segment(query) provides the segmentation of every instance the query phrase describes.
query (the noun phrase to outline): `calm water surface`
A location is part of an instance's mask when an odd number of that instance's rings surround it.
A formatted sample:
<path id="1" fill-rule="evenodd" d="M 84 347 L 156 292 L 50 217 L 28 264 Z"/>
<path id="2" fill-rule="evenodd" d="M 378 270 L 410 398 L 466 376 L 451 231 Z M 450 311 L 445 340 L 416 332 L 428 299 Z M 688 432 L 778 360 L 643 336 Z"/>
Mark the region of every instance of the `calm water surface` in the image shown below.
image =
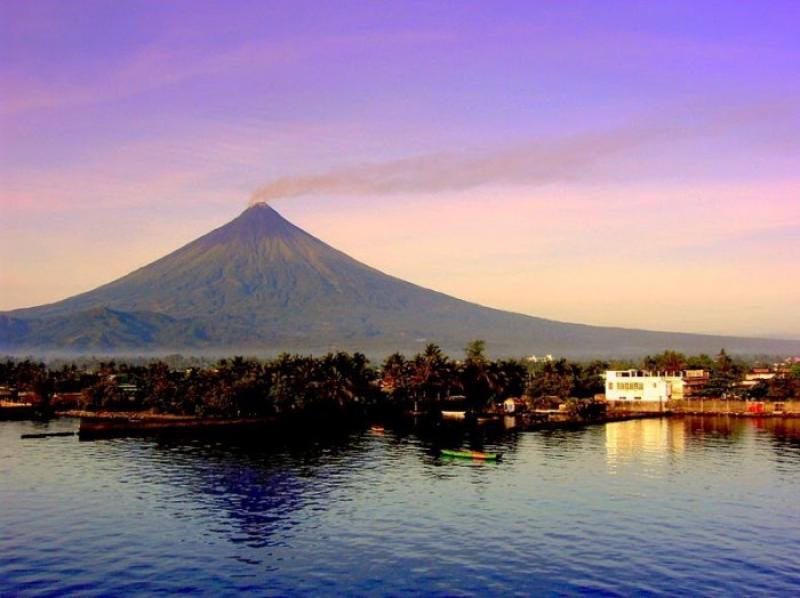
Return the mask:
<path id="1" fill-rule="evenodd" d="M 78 422 L 65 419 L 50 423 L 0 422 L 0 595 L 144 595 L 194 592 L 212 597 L 247 592 L 262 595 L 367 595 L 628 594 L 797 595 L 800 591 L 800 421 L 688 418 L 630 421 L 570 431 L 504 432 L 475 437 L 455 429 L 443 438 L 410 430 L 362 431 L 331 441 L 282 443 L 133 439 L 80 442 L 75 438 L 20 440 L 21 432 L 73 430 Z M 440 460 L 432 448 L 437 443 L 453 446 L 483 443 L 484 448 L 507 453 L 501 464 Z"/>

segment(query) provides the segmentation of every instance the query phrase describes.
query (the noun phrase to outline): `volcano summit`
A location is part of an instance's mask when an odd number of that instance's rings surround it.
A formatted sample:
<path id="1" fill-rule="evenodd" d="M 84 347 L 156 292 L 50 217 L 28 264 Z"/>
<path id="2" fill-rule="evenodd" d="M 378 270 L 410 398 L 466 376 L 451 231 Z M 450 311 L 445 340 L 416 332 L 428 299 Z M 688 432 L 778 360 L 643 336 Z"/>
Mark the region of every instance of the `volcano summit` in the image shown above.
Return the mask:
<path id="1" fill-rule="evenodd" d="M 381 356 L 397 350 L 415 352 L 426 342 L 436 342 L 449 352 L 458 352 L 470 339 L 484 338 L 493 353 L 518 356 L 533 353 L 576 355 L 635 355 L 669 348 L 694 352 L 716 352 L 722 347 L 740 353 L 784 353 L 800 351 L 800 342 L 655 332 L 564 323 L 489 308 L 461 300 L 397 279 L 359 262 L 294 226 L 266 204 L 255 204 L 232 221 L 156 261 L 104 286 L 59 302 L 0 314 L 0 350 L 8 352 L 93 353 L 236 352 L 263 354 L 285 351 L 320 352 L 332 349 L 358 350 Z"/>

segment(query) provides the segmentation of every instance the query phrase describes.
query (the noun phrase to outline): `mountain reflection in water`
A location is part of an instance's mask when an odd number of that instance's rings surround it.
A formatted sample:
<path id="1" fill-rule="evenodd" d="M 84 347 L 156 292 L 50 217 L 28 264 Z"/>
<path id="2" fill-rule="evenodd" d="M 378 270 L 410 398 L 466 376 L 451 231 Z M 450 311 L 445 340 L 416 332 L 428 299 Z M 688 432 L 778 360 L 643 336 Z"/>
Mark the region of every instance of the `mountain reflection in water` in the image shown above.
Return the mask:
<path id="1" fill-rule="evenodd" d="M 790 593 L 800 586 L 800 420 L 689 417 L 628 421 L 571 430 L 520 432 L 492 428 L 388 426 L 383 433 L 360 430 L 321 437 L 299 433 L 289 440 L 246 438 L 232 440 L 129 439 L 83 442 L 68 437 L 22 442 L 21 432 L 71 430 L 77 422 L 0 422 L 0 576 L 3 594 L 77 592 L 88 595 L 174 593 L 342 594 L 425 593 L 434 595 L 532 593 Z M 503 463 L 441 460 L 437 449 L 459 446 L 506 453 Z"/>

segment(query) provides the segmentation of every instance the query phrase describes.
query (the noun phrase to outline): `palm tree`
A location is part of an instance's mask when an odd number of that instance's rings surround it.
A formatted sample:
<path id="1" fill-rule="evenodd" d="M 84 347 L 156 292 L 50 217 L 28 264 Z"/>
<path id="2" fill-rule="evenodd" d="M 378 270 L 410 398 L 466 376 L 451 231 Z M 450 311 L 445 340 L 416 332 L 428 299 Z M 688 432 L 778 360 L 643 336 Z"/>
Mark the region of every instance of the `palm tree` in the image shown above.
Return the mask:
<path id="1" fill-rule="evenodd" d="M 527 366 L 519 361 L 510 359 L 508 360 L 498 360 L 492 363 L 490 369 L 495 373 L 492 377 L 494 381 L 494 394 L 497 400 L 502 400 L 509 397 L 519 397 L 524 393 L 528 373 Z"/>
<path id="2" fill-rule="evenodd" d="M 397 352 L 388 356 L 381 367 L 381 382 L 384 392 L 388 393 L 394 403 L 401 405 L 405 404 L 411 396 L 412 388 L 411 380 L 413 375 L 412 366 L 401 353 Z"/>
<path id="3" fill-rule="evenodd" d="M 447 378 L 449 373 L 448 360 L 438 345 L 432 343 L 427 345 L 423 353 L 417 355 L 413 362 L 414 377 L 423 400 L 427 403 L 435 398 L 440 399 L 449 386 Z"/>
<path id="4" fill-rule="evenodd" d="M 642 361 L 642 366 L 644 370 L 674 372 L 678 372 L 684 369 L 687 364 L 687 357 L 682 353 L 671 350 L 666 350 L 658 355 L 645 357 Z"/>
<path id="5" fill-rule="evenodd" d="M 549 361 L 544 364 L 541 369 L 532 379 L 529 389 L 529 394 L 533 397 L 555 396 L 564 399 L 568 398 L 572 392 L 575 381 L 575 366 L 563 358 L 556 361 Z"/>
<path id="6" fill-rule="evenodd" d="M 477 339 L 468 343 L 464 350 L 465 352 L 466 360 L 479 361 L 486 361 L 485 353 L 486 343 L 483 339 Z"/>
<path id="7" fill-rule="evenodd" d="M 478 412 L 484 409 L 495 392 L 497 384 L 496 373 L 489 366 L 489 362 L 484 354 L 486 343 L 482 340 L 476 340 L 469 343 L 465 349 L 466 358 L 461 370 L 462 386 L 464 390 L 470 410 L 474 412 Z"/>

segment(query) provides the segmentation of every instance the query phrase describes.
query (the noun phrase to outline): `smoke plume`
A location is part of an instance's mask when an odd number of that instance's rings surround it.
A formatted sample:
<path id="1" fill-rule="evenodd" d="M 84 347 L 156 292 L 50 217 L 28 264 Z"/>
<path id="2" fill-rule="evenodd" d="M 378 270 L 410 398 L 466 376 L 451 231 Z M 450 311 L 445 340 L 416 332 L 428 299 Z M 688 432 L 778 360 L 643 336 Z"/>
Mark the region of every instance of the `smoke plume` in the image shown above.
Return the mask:
<path id="1" fill-rule="evenodd" d="M 390 161 L 352 165 L 324 172 L 278 178 L 253 193 L 251 203 L 268 202 L 275 199 L 312 195 L 383 195 L 402 192 L 434 192 L 463 190 L 491 184 L 533 185 L 580 178 L 594 164 L 651 143 L 720 134 L 732 128 L 770 119 L 786 111 L 784 106 L 767 103 L 734 107 L 730 109 L 703 110 L 660 121 L 632 123 L 628 126 L 604 131 L 551 139 L 541 139 L 506 147 L 480 151 L 437 153 Z"/>
<path id="2" fill-rule="evenodd" d="M 275 199 L 319 194 L 380 195 L 402 192 L 435 192 L 467 189 L 490 184 L 542 184 L 577 176 L 582 168 L 601 158 L 632 148 L 650 139 L 657 132 L 648 130 L 632 130 L 579 136 L 547 142 L 539 140 L 486 152 L 437 153 L 385 162 L 354 165 L 321 173 L 278 178 L 253 193 L 251 203 L 268 202 Z"/>

